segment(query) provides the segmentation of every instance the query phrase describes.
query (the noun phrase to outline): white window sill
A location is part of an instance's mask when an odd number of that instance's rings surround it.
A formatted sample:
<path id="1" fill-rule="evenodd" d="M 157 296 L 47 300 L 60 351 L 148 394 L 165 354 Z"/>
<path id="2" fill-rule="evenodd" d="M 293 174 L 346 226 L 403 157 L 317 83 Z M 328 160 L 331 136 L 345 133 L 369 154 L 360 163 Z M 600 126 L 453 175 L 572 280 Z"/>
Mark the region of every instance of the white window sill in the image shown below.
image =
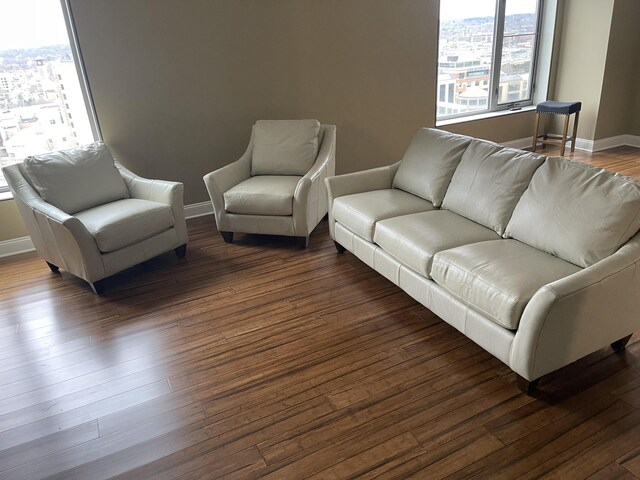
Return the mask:
<path id="1" fill-rule="evenodd" d="M 471 115 L 436 121 L 436 127 L 452 125 L 480 120 L 505 116 L 526 112 L 535 111 L 536 107 L 535 105 L 530 105 L 513 110 L 503 110 Z"/>
<path id="2" fill-rule="evenodd" d="M 12 193 L 9 191 L 7 192 L 0 192 L 0 201 L 10 200 L 13 199 Z"/>

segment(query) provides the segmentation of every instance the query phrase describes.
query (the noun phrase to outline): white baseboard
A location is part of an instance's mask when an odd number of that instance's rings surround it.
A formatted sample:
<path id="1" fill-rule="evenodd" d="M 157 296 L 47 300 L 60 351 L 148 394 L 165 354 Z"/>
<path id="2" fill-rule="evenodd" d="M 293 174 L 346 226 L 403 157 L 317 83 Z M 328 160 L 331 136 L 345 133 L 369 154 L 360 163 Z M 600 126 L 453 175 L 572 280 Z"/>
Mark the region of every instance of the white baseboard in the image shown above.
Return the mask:
<path id="1" fill-rule="evenodd" d="M 194 204 L 186 205 L 185 208 L 185 217 L 188 219 L 195 218 L 206 215 L 211 215 L 214 213 L 213 206 L 211 201 L 207 201 Z"/>
<path id="2" fill-rule="evenodd" d="M 0 241 L 0 258 L 28 252 L 35 250 L 32 239 L 28 236 L 18 238 Z M 213 207 L 211 201 L 207 201 L 185 206 L 185 217 L 189 219 L 213 214 Z"/>
<path id="3" fill-rule="evenodd" d="M 8 240 L 0 242 L 0 258 L 8 256 L 15 255 L 22 253 L 33 251 L 35 248 L 31 239 L 28 235 L 27 237 L 22 237 Z"/>
<path id="4" fill-rule="evenodd" d="M 597 140 L 593 142 L 592 151 L 599 151 L 611 148 L 622 146 L 629 146 L 633 147 L 640 148 L 640 136 L 626 134 Z"/>
<path id="5" fill-rule="evenodd" d="M 640 136 L 630 135 L 626 134 L 597 140 L 596 141 L 579 138 L 576 139 L 576 149 L 591 152 L 595 152 L 617 147 L 622 146 L 630 146 L 640 148 Z M 501 142 L 504 146 L 523 149 L 531 146 L 532 142 L 532 137 L 526 137 L 524 138 L 518 139 L 506 142 Z"/>

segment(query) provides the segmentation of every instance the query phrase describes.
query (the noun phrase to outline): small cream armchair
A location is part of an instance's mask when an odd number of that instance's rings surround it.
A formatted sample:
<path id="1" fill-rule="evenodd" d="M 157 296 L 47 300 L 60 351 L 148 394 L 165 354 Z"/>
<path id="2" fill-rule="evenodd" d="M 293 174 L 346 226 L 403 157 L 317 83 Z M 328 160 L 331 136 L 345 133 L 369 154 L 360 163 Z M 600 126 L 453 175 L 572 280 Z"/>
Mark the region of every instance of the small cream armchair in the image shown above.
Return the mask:
<path id="1" fill-rule="evenodd" d="M 182 183 L 147 179 L 137 176 L 114 161 L 105 143 L 99 142 L 88 146 L 26 158 L 24 163 L 3 168 L 3 172 L 37 252 L 55 274 L 60 268 L 87 281 L 97 295 L 103 292 L 105 278 L 172 249 L 180 259 L 186 255 L 187 232 L 184 214 Z"/>
<path id="2" fill-rule="evenodd" d="M 254 125 L 248 148 L 238 160 L 203 177 L 213 205 L 217 227 L 226 243 L 233 243 L 233 232 L 290 236 L 297 237 L 302 249 L 308 246 L 310 234 L 327 212 L 328 208 L 326 189 L 324 179 L 335 174 L 336 127 L 332 125 L 322 125 L 316 120 L 261 120 Z"/>

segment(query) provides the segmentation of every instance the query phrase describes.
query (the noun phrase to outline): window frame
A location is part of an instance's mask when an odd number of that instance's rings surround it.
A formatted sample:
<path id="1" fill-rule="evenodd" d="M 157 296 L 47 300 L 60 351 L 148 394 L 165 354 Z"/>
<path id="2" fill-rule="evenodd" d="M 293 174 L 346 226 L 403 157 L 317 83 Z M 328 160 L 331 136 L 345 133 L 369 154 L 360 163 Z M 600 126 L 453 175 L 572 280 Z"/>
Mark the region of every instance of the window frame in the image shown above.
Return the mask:
<path id="1" fill-rule="evenodd" d="M 70 49 L 78 78 L 92 134 L 95 142 L 103 139 L 88 81 L 76 30 L 71 7 L 70 0 L 59 0 L 61 7 L 67 33 Z M 8 186 L 0 186 L 0 201 L 5 200 L 12 199 L 13 196 Z"/>
<path id="2" fill-rule="evenodd" d="M 535 42 L 533 53 L 532 66 L 529 79 L 528 98 L 515 101 L 500 103 L 500 68 L 502 64 L 502 49 L 504 42 L 504 31 L 507 0 L 496 0 L 496 9 L 494 19 L 494 27 L 490 77 L 486 109 L 467 111 L 454 114 L 439 115 L 439 97 L 436 93 L 435 124 L 455 123 L 457 119 L 471 120 L 475 117 L 484 117 L 488 115 L 514 111 L 533 105 L 536 101 L 537 96 L 538 76 L 540 71 L 541 51 L 541 45 L 543 41 L 544 29 L 544 19 L 548 3 L 556 3 L 548 0 L 536 0 L 536 14 Z M 440 45 L 441 19 L 439 14 L 438 25 L 437 50 L 436 79 L 440 74 Z M 435 90 L 439 93 L 439 84 L 437 80 Z M 439 9 L 441 3 L 447 0 L 439 0 Z M 543 70 L 549 71 L 548 67 Z"/>

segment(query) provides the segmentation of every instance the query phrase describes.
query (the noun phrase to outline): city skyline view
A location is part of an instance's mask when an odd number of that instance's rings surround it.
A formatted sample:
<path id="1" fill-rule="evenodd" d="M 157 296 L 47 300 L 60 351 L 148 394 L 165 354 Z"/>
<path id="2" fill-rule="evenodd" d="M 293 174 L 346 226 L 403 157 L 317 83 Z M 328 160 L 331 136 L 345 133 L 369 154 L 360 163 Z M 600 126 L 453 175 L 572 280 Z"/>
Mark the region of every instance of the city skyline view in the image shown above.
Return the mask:
<path id="1" fill-rule="evenodd" d="M 0 0 L 0 10 L 3 14 L 0 20 L 0 166 L 15 164 L 28 156 L 72 147 L 94 141 L 84 98 L 70 46 L 59 0 Z M 0 191 L 7 189 L 4 177 L 0 175 Z"/>

